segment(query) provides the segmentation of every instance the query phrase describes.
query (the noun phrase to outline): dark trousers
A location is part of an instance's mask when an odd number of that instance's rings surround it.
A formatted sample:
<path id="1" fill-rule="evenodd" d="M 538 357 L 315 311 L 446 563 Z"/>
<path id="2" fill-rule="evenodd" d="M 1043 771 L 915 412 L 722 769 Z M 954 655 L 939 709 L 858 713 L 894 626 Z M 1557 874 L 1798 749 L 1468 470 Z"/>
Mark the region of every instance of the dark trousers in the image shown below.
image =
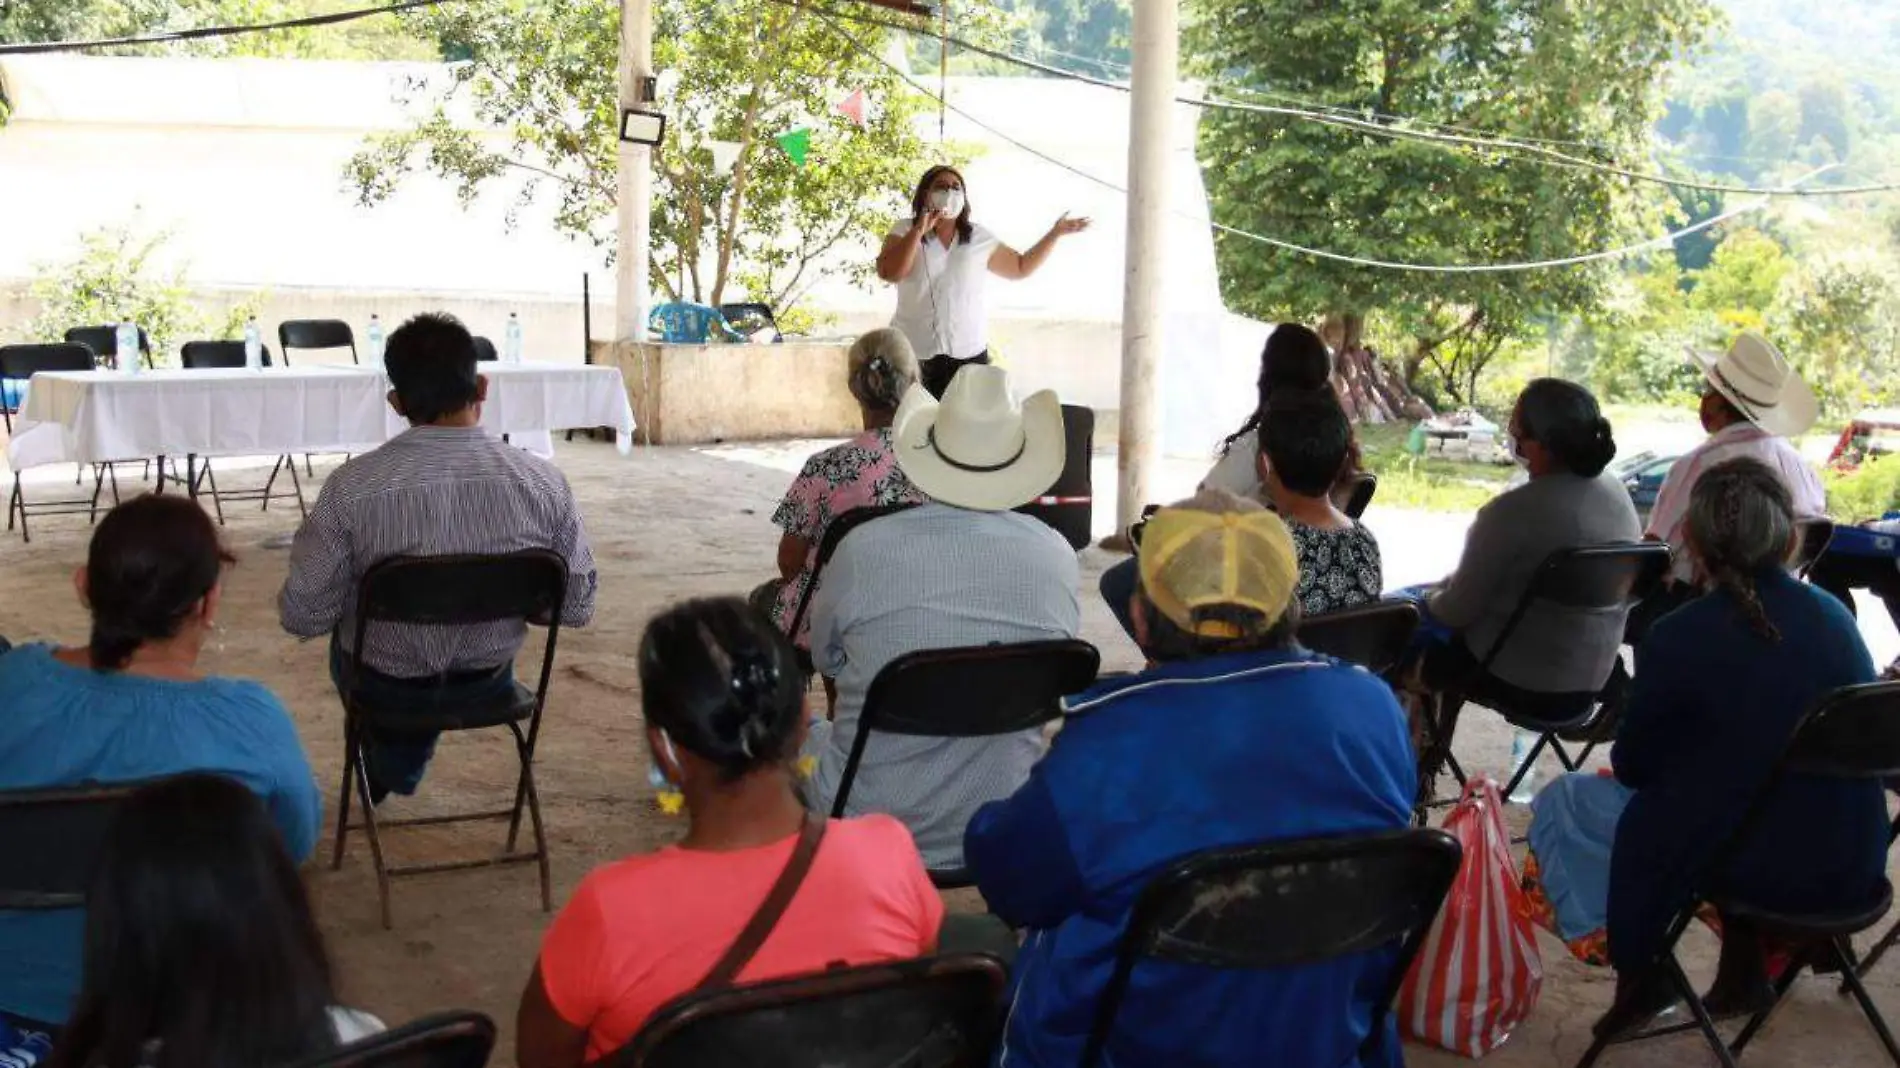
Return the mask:
<path id="1" fill-rule="evenodd" d="M 1135 636 L 1132 618 L 1132 602 L 1139 584 L 1138 557 L 1130 556 L 1107 569 L 1099 581 L 1100 594 L 1123 629 L 1132 640 Z"/>
<path id="2" fill-rule="evenodd" d="M 959 359 L 944 355 L 935 355 L 921 361 L 920 368 L 921 383 L 932 396 L 940 399 L 958 370 L 970 364 L 989 365 L 990 354 L 986 350 L 974 357 L 967 359 Z"/>
<path id="3" fill-rule="evenodd" d="M 386 675 L 364 667 L 356 677 L 354 691 L 361 699 L 379 710 L 379 718 L 387 721 L 408 712 L 419 717 L 434 717 L 441 708 L 474 701 L 491 700 L 512 692 L 515 684 L 512 662 L 491 669 L 451 672 L 439 677 L 408 679 Z M 410 795 L 418 788 L 440 735 L 437 730 L 405 730 L 385 724 L 366 729 L 364 746 L 372 795 L 376 800 L 388 792 Z M 332 638 L 330 664 L 332 680 L 341 694 L 352 657 Z"/>
<path id="4" fill-rule="evenodd" d="M 1857 612 L 1851 590 L 1858 588 L 1867 589 L 1882 601 L 1896 626 L 1900 628 L 1900 567 L 1893 558 L 1855 555 L 1827 552 L 1820 557 L 1809 572 L 1809 582 L 1839 598 L 1851 614 Z"/>

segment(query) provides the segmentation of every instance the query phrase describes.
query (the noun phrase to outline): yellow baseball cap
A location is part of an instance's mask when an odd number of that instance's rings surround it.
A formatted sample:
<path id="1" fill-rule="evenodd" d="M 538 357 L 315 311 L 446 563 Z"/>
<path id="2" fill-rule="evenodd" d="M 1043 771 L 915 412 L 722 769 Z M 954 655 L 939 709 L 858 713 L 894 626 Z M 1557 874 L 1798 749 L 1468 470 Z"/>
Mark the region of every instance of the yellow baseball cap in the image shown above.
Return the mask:
<path id="1" fill-rule="evenodd" d="M 1216 490 L 1159 511 L 1147 521 L 1138 559 L 1143 596 L 1164 616 L 1188 633 L 1212 639 L 1243 639 L 1267 632 L 1285 616 L 1299 581 L 1297 551 L 1284 521 L 1255 502 Z M 1242 612 L 1208 611 L 1222 608 L 1239 608 Z"/>

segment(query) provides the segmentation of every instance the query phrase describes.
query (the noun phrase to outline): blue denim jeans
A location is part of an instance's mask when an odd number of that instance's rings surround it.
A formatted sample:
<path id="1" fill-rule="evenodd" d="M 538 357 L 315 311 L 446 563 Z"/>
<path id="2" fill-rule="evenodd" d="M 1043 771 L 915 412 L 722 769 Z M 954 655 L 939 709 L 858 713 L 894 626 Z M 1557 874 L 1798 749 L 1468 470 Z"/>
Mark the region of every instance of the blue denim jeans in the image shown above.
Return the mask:
<path id="1" fill-rule="evenodd" d="M 512 662 L 487 671 L 451 672 L 444 681 L 436 678 L 411 679 L 397 678 L 364 667 L 356 680 L 356 692 L 380 708 L 411 709 L 420 716 L 433 715 L 439 707 L 472 701 L 492 699 L 512 691 L 515 684 Z M 378 802 L 388 791 L 410 796 L 419 787 L 440 735 L 436 730 L 403 731 L 386 727 L 366 730 L 364 746 L 372 796 Z M 331 678 L 341 692 L 351 657 L 333 636 L 330 648 Z"/>
<path id="2" fill-rule="evenodd" d="M 1106 569 L 1099 582 L 1100 595 L 1131 640 L 1135 637 L 1131 611 L 1131 605 L 1139 584 L 1138 557 L 1131 556 Z"/>

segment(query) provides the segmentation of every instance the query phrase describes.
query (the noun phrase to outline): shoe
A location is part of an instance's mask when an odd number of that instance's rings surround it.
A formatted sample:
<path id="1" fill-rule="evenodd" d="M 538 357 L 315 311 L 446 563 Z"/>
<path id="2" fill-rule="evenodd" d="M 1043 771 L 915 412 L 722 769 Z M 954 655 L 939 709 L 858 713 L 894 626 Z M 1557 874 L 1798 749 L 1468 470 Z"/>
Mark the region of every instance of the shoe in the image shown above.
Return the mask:
<path id="1" fill-rule="evenodd" d="M 1678 1003 L 1678 998 L 1667 985 L 1651 981 L 1630 995 L 1620 991 L 1616 1003 L 1592 1026 L 1596 1037 L 1620 1037 L 1635 1033 L 1650 1025 L 1658 1017 L 1673 1011 Z"/>

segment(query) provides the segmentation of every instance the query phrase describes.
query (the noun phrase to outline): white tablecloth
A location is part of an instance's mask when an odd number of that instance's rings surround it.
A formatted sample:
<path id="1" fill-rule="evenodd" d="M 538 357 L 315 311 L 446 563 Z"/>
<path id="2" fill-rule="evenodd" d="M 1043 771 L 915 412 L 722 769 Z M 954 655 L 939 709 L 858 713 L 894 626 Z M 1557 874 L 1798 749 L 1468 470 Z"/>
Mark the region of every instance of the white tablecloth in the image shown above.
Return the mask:
<path id="1" fill-rule="evenodd" d="M 406 429 L 407 423 L 387 405 L 388 380 L 375 369 L 311 366 L 263 370 L 157 370 L 138 376 L 111 371 L 42 373 L 33 377 L 7 457 L 16 468 L 52 462 L 90 463 L 162 455 L 234 456 L 366 451 Z M 574 365 L 485 363 L 480 369 L 490 382 L 481 425 L 494 435 L 507 433 L 517 445 L 551 456 L 551 430 L 605 426 L 619 430 L 621 451 L 630 449 L 634 420 L 618 368 Z"/>

